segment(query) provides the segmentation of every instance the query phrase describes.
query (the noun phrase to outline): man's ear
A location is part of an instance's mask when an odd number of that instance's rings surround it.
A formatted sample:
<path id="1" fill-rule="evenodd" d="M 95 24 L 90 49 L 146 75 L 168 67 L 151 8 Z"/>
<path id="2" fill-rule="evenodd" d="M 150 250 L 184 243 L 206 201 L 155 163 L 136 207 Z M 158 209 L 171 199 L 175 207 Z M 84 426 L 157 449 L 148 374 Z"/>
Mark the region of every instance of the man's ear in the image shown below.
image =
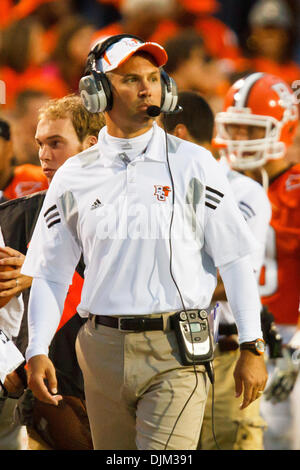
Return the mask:
<path id="1" fill-rule="evenodd" d="M 180 123 L 178 124 L 177 124 L 172 133 L 177 137 L 182 139 L 185 140 L 189 140 L 189 133 L 187 128 L 184 124 Z"/>
<path id="2" fill-rule="evenodd" d="M 96 136 L 92 135 L 89 135 L 85 137 L 82 143 L 83 149 L 84 150 L 85 150 L 92 146 L 96 144 L 98 140 Z"/>

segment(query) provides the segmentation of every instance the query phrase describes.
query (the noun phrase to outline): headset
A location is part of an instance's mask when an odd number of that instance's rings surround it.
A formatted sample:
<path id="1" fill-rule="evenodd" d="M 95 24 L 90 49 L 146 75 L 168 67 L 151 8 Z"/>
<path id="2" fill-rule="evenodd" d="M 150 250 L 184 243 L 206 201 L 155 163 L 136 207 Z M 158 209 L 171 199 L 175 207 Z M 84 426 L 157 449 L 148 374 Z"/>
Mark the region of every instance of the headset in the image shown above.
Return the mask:
<path id="1" fill-rule="evenodd" d="M 89 112 L 94 113 L 102 112 L 111 110 L 113 105 L 113 96 L 111 84 L 107 75 L 103 72 L 97 70 L 97 62 L 103 55 L 106 50 L 112 45 L 118 42 L 124 38 L 132 38 L 137 40 L 142 43 L 146 42 L 137 36 L 126 34 L 121 34 L 110 37 L 102 42 L 97 44 L 90 52 L 87 59 L 84 75 L 80 80 L 79 85 L 79 91 L 84 105 Z M 160 70 L 162 91 L 161 102 L 159 112 L 170 113 L 181 111 L 177 105 L 178 99 L 178 93 L 175 81 L 161 68 Z"/>

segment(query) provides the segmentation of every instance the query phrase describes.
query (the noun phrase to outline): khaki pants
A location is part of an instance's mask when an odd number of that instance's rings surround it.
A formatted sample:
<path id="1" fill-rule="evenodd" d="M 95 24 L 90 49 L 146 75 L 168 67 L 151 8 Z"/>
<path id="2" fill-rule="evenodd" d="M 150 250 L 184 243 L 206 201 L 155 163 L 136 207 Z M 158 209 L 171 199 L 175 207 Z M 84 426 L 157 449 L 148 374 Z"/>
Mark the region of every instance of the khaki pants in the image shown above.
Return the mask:
<path id="1" fill-rule="evenodd" d="M 134 449 L 151 450 L 163 450 L 179 415 L 181 415 L 166 449 L 193 450 L 197 447 L 207 394 L 208 381 L 202 365 L 197 367 L 198 384 L 195 389 L 196 379 L 194 367 L 181 367 L 175 333 L 166 327 L 166 331 L 130 332 L 124 332 L 97 324 L 91 319 L 79 331 L 76 343 L 76 350 L 79 364 L 82 370 L 84 378 L 86 401 L 94 448 L 98 450 L 130 450 Z"/>
<path id="2" fill-rule="evenodd" d="M 239 350 L 233 351 L 220 352 L 217 346 L 214 360 L 215 380 L 214 417 L 214 423 L 216 439 L 219 446 L 222 450 L 263 450 L 263 435 L 266 425 L 259 412 L 260 402 L 260 398 L 243 410 L 238 409 L 243 397 L 235 398 L 235 384 L 233 376 L 234 369 L 239 356 Z M 205 450 L 215 450 L 217 449 L 212 432 L 212 386 L 207 400 L 200 439 L 198 448 Z"/>

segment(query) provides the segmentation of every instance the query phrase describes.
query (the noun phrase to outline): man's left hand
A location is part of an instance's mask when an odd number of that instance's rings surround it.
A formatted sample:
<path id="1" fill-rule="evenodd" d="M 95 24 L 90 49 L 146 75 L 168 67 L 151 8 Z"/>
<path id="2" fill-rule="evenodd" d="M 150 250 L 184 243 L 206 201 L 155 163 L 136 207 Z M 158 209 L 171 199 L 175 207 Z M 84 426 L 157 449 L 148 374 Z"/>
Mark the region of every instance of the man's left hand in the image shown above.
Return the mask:
<path id="1" fill-rule="evenodd" d="M 261 397 L 263 391 L 266 385 L 268 376 L 264 359 L 264 356 L 258 356 L 247 350 L 242 350 L 235 368 L 234 374 L 236 394 L 237 399 L 243 394 L 243 401 L 239 409 L 244 409 L 257 399 Z"/>

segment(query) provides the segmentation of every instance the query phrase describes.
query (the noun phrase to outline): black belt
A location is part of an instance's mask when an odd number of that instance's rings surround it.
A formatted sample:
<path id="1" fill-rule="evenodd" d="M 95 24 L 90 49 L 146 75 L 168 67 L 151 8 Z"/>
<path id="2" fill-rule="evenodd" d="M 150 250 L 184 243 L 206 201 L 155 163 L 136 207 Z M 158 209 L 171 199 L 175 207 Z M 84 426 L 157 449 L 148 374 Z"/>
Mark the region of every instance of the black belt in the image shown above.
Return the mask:
<path id="1" fill-rule="evenodd" d="M 218 331 L 219 335 L 227 335 L 225 336 L 236 335 L 238 332 L 237 327 L 235 323 L 228 324 L 220 323 L 219 326 Z"/>
<path id="2" fill-rule="evenodd" d="M 142 317 L 117 317 L 98 315 L 94 315 L 90 314 L 90 318 L 95 318 L 95 323 L 114 328 L 124 331 L 135 331 L 139 332 L 143 331 L 160 330 L 164 330 L 163 323 L 163 317 L 156 318 Z"/>
<path id="3" fill-rule="evenodd" d="M 228 324 L 220 323 L 219 325 L 218 332 L 220 336 L 218 339 L 218 345 L 221 352 L 232 351 L 233 351 L 239 348 L 239 342 L 234 338 L 232 338 L 232 335 L 237 335 L 238 332 L 237 327 L 235 323 Z"/>

